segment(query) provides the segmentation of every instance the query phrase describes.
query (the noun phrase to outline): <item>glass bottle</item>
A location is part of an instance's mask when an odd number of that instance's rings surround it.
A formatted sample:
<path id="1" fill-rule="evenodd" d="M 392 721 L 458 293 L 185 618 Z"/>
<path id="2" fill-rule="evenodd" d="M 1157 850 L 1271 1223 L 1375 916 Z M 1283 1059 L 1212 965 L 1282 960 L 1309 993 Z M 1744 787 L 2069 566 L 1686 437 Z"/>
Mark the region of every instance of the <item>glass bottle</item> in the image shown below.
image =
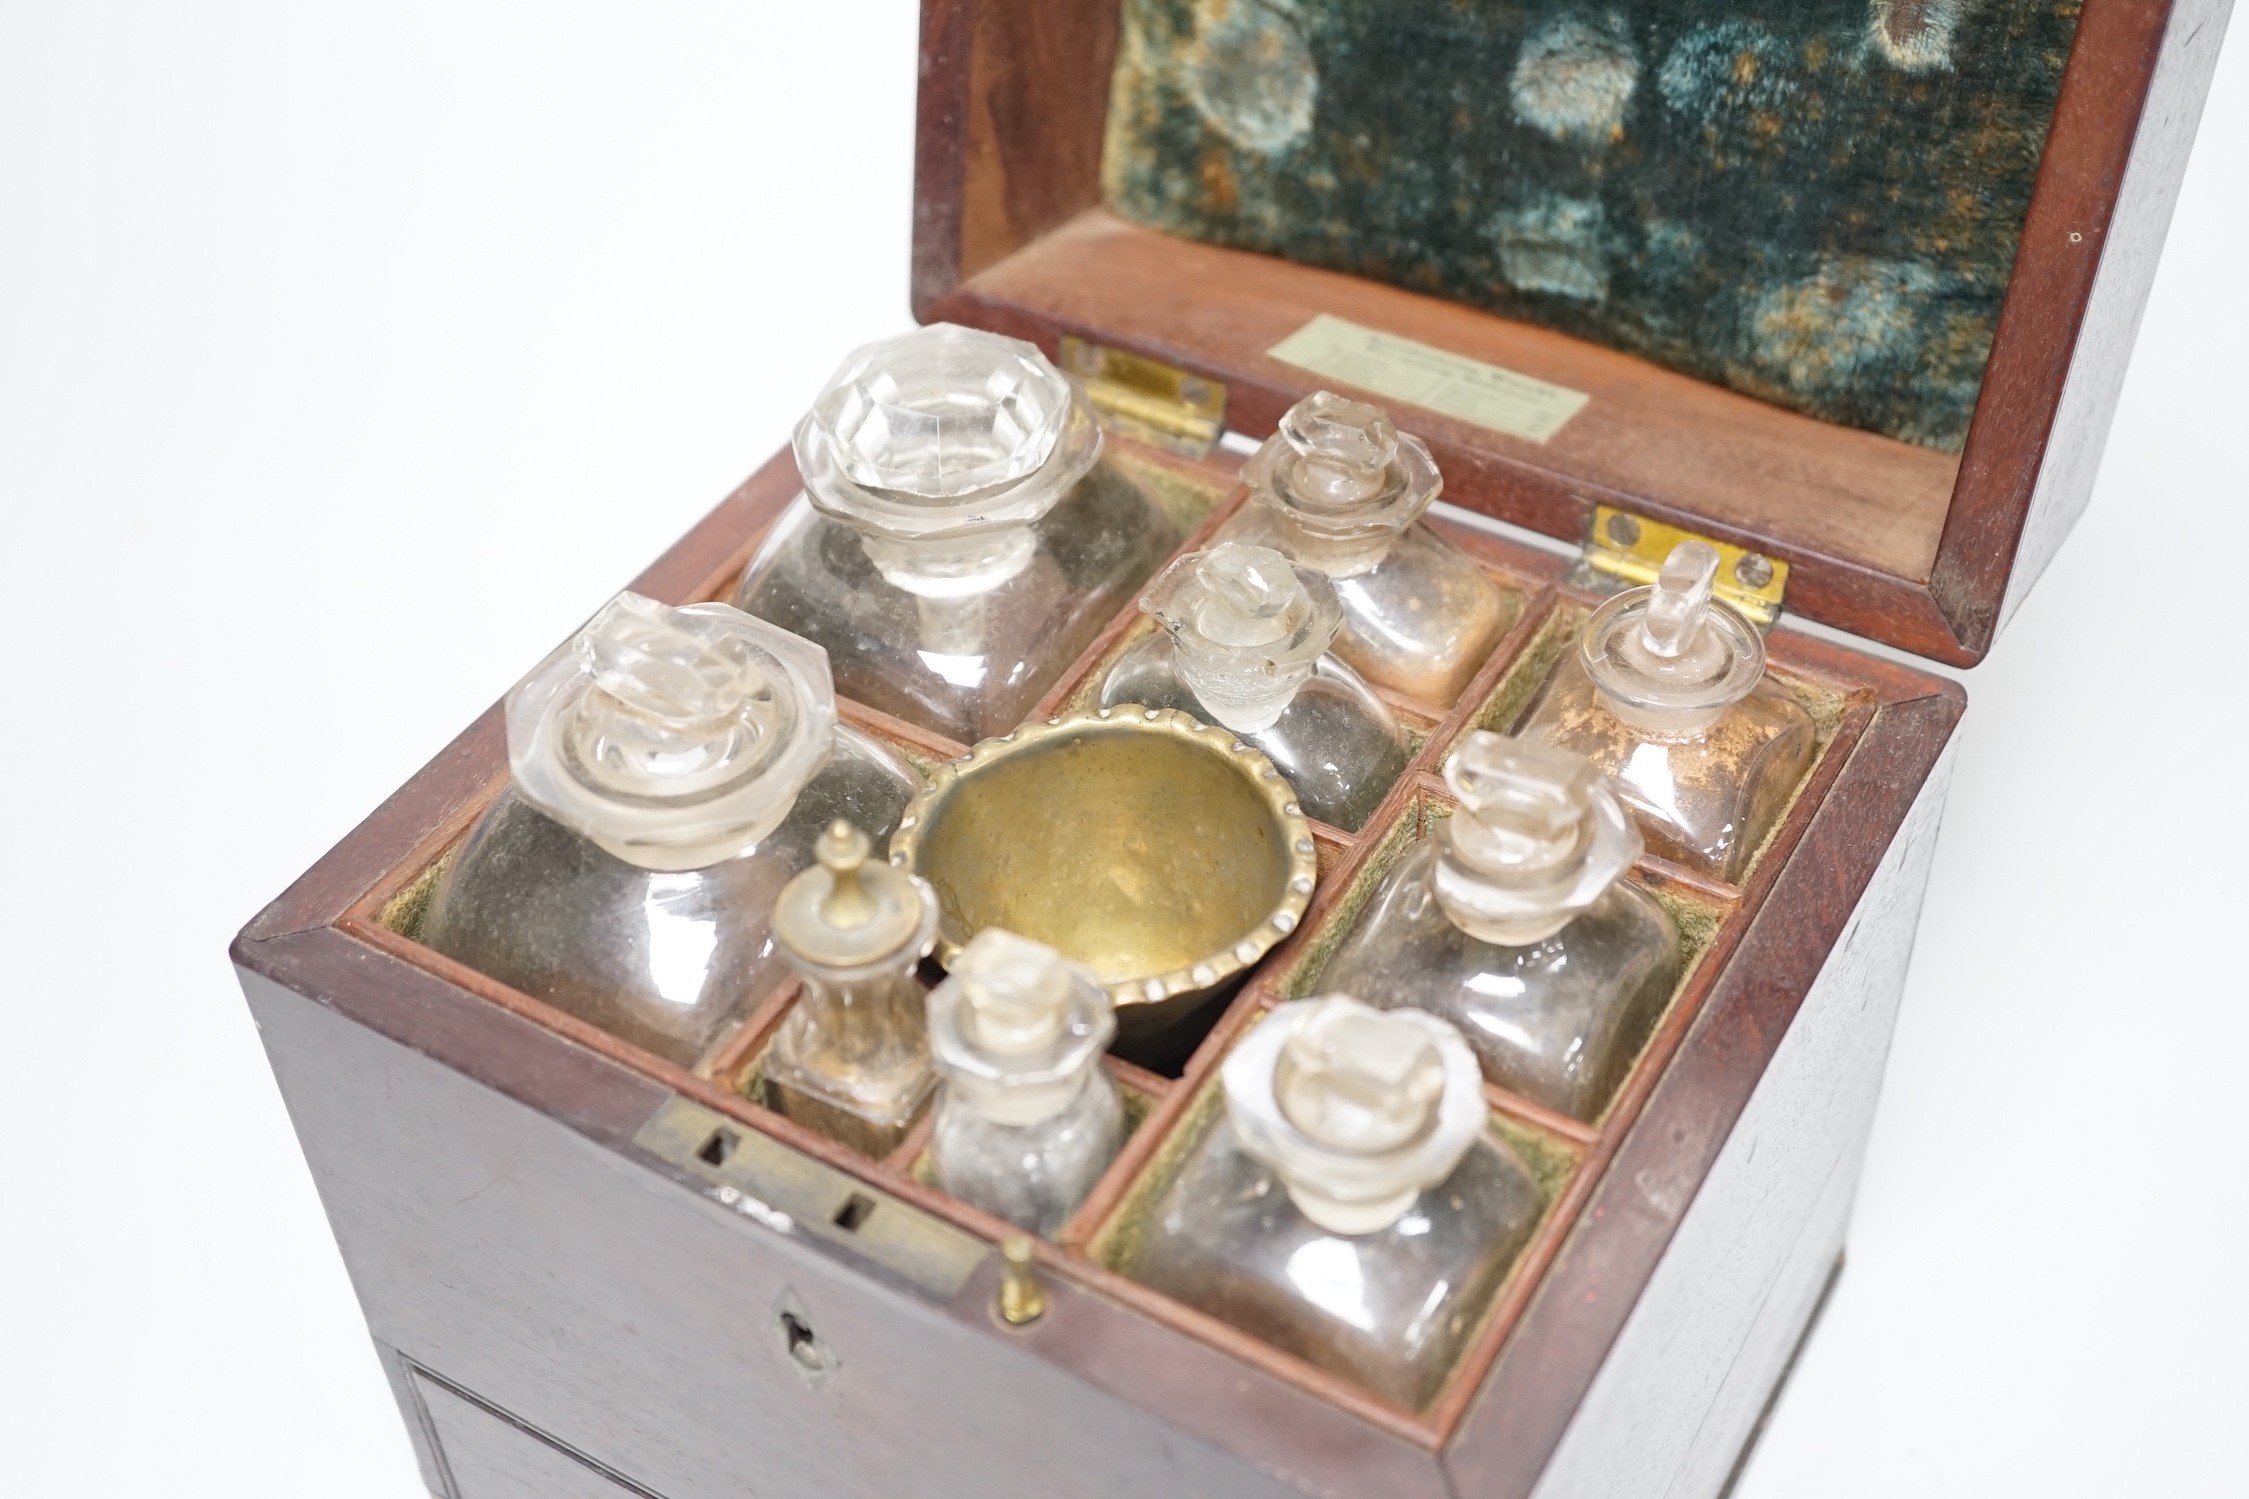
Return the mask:
<path id="1" fill-rule="evenodd" d="M 1409 761 L 1409 749 L 1397 718 L 1352 669 L 1327 652 L 1342 622 L 1333 583 L 1315 569 L 1295 566 L 1271 548 L 1229 542 L 1175 561 L 1142 597 L 1141 604 L 1166 630 L 1134 645 L 1114 663 L 1103 683 L 1100 703 L 1178 709 L 1233 731 L 1272 759 L 1293 788 L 1307 815 L 1350 832 L 1360 830 Z"/>
<path id="2" fill-rule="evenodd" d="M 1461 803 L 1440 832 L 1416 844 L 1393 865 L 1321 973 L 1321 982 L 1383 1007 L 1411 1006 L 1442 1017 L 1460 1030 L 1490 1080 L 1530 1100 L 1582 1120 L 1595 1119 L 1633 1061 L 1677 982 L 1681 955 L 1677 927 L 1656 900 L 1621 877 L 1641 850 L 1640 836 L 1611 787 L 1582 756 L 1477 730 L 1466 737 L 1445 768 L 1446 781 Z"/>
<path id="3" fill-rule="evenodd" d="M 947 1193 L 1031 1232 L 1050 1237 L 1061 1229 L 1120 1149 L 1124 1134 L 1123 1104 L 1117 1085 L 1100 1060 L 1116 1028 L 1109 996 L 1096 980 L 1049 947 L 992 926 L 972 937 L 951 965 L 948 978 L 928 998 L 928 1025 L 936 1064 L 944 1079 L 931 1142 L 937 1182 Z"/>
<path id="4" fill-rule="evenodd" d="M 1269 546 L 1327 574 L 1336 584 L 1345 622 L 1334 651 L 1368 681 L 1432 706 L 1450 706 L 1494 647 L 1508 620 L 1508 606 L 1498 587 L 1469 556 L 1418 520 L 1443 487 L 1436 465 L 1421 440 L 1398 432 L 1381 409 L 1322 391 L 1309 396 L 1284 414 L 1277 432 L 1242 469 L 1252 497 L 1225 530 L 1227 538 Z"/>
<path id="5" fill-rule="evenodd" d="M 1578 650 L 1566 657 L 1516 732 L 1583 754 L 1617 783 L 1659 857 L 1737 884 L 1814 757 L 1817 733 L 1809 714 L 1795 698 L 1765 678 L 1763 637 L 1741 613 L 1712 594 L 1720 554 L 1705 542 L 1688 540 L 1672 548 L 1653 586 L 1624 591 L 1605 602 L 1586 622 Z"/>
<path id="6" fill-rule="evenodd" d="M 818 833 L 839 816 L 870 830 L 883 847 L 920 780 L 890 751 L 837 721 L 824 655 L 819 648 L 720 603 L 671 608 L 627 591 L 510 692 L 506 712 L 512 779 L 445 866 L 414 934 L 422 943 L 679 1065 L 690 1066 L 782 978 L 768 920 L 783 884 L 811 862 Z"/>
<path id="7" fill-rule="evenodd" d="M 1125 1269 L 1137 1279 L 1399 1404 L 1417 1410 L 1433 1397 L 1543 1210 L 1543 1193 L 1521 1158 L 1492 1132 L 1474 1058 L 1450 1024 L 1416 1010 L 1378 1011 L 1344 995 L 1279 1005 L 1236 1047 L 1222 1068 L 1225 1109 L 1161 1191 Z"/>
<path id="8" fill-rule="evenodd" d="M 814 845 L 817 865 L 796 875 L 782 890 L 771 921 L 781 955 L 802 977 L 802 990 L 766 1051 L 762 1066 L 767 1106 L 871 1157 L 885 1157 L 898 1146 L 935 1087 L 922 989 L 914 972 L 934 946 L 938 917 L 936 896 L 924 880 L 870 858 L 870 838 L 846 819 L 836 819 Z"/>
<path id="9" fill-rule="evenodd" d="M 1029 343 L 951 325 L 935 324 L 858 350 L 837 371 L 796 430 L 793 446 L 805 487 L 748 566 L 735 601 L 743 609 L 825 646 L 839 692 L 964 744 L 1012 730 L 1178 543 L 1172 520 L 1145 492 L 1096 463 L 1103 441 L 1089 406 L 1057 369 Z"/>

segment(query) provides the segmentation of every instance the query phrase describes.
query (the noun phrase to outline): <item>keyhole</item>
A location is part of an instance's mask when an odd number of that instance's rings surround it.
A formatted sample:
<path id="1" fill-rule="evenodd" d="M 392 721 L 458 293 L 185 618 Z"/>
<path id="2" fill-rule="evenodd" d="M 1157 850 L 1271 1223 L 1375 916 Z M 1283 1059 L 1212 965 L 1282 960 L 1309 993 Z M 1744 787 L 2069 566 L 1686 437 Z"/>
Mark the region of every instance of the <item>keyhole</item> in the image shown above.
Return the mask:
<path id="1" fill-rule="evenodd" d="M 811 1327 L 793 1313 L 784 1311 L 779 1316 L 789 1355 L 809 1371 L 818 1373 L 826 1370 L 827 1362 L 822 1355 L 816 1335 Z"/>

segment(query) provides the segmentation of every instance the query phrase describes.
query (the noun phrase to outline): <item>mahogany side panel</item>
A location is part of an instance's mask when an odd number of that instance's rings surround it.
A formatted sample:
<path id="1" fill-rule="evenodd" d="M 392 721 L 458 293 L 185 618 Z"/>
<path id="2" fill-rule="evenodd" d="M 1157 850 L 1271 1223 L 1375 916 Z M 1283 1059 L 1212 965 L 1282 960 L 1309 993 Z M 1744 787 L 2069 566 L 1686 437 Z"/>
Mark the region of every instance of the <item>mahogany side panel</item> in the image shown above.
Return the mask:
<path id="1" fill-rule="evenodd" d="M 1100 157 L 1119 28 L 1118 0 L 925 0 L 922 16 L 912 287 L 915 315 L 925 318 L 945 291 L 1099 201 Z"/>
<path id="2" fill-rule="evenodd" d="M 1980 657 L 1994 636 L 2062 396 L 2078 353 L 2079 334 L 2102 260 L 2173 6 L 2172 0 L 2086 0 L 2038 175 L 1931 581 L 1932 592 L 1962 642 Z M 2125 348 L 2097 351 L 2120 364 L 2129 354 Z"/>

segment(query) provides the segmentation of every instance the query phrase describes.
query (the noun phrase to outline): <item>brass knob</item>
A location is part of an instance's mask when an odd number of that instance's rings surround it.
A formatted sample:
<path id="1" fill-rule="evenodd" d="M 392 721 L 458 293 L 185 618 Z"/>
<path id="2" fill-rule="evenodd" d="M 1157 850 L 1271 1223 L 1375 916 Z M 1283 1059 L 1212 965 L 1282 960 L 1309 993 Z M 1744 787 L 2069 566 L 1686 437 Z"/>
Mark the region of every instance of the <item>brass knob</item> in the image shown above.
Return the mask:
<path id="1" fill-rule="evenodd" d="M 1001 1246 L 1002 1274 L 998 1299 L 998 1308 L 1002 1320 L 1012 1326 L 1023 1326 L 1038 1320 L 1047 1311 L 1048 1299 L 1035 1274 L 1035 1246 L 1030 1236 L 1019 1234 L 1008 1238 Z"/>

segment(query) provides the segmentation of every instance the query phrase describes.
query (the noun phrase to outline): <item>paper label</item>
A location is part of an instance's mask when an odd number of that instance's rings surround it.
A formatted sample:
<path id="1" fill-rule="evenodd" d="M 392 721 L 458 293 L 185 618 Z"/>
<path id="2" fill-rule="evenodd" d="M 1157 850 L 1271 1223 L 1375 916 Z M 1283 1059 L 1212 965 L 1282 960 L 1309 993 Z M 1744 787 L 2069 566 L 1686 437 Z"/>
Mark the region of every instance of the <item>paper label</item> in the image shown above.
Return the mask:
<path id="1" fill-rule="evenodd" d="M 1409 403 L 1535 443 L 1546 443 L 1589 402 L 1590 395 L 1406 338 L 1391 335 L 1322 314 L 1267 351 L 1271 358 L 1388 398 Z"/>

